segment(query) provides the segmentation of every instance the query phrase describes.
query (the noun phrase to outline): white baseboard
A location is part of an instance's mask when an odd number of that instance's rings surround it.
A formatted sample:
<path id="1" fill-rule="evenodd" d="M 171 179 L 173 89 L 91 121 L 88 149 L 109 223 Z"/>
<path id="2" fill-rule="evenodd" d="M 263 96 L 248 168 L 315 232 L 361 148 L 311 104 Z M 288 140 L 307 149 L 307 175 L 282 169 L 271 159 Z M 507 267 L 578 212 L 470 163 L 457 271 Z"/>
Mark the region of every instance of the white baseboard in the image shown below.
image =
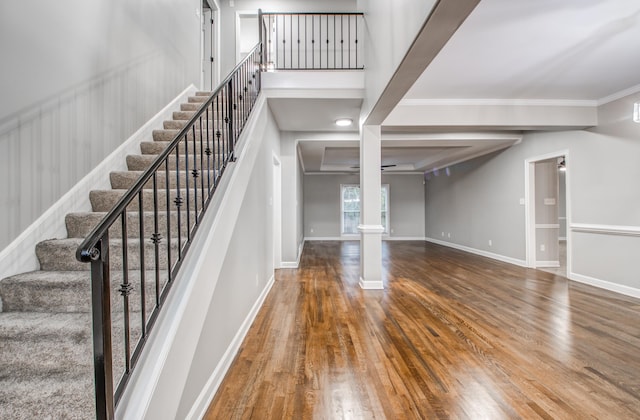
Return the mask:
<path id="1" fill-rule="evenodd" d="M 558 261 L 536 261 L 536 268 L 559 268 L 560 266 L 560 262 Z"/>
<path id="2" fill-rule="evenodd" d="M 303 240 L 300 244 L 298 250 L 297 260 L 293 262 L 282 262 L 280 266 L 280 268 L 299 268 L 302 253 L 304 245 L 305 239 L 303 239 Z"/>
<path id="3" fill-rule="evenodd" d="M 384 289 L 384 286 L 382 280 L 370 281 L 364 280 L 361 276 L 360 279 L 359 284 L 362 289 L 367 290 L 379 290 Z"/>
<path id="4" fill-rule="evenodd" d="M 384 241 L 424 241 L 425 239 L 424 237 L 406 236 L 383 236 L 382 239 Z"/>
<path id="5" fill-rule="evenodd" d="M 304 241 L 342 241 L 359 240 L 361 236 L 357 235 L 356 236 L 350 237 L 306 237 L 305 236 Z"/>
<path id="6" fill-rule="evenodd" d="M 241 345 L 273 285 L 275 280 L 273 274 L 267 284 L 253 306 L 216 367 L 191 409 L 186 417 L 188 419 L 202 419 L 205 415 L 209 405 L 223 380 L 235 357 L 239 350 Z"/>
<path id="7" fill-rule="evenodd" d="M 568 276 L 570 280 L 589 285 L 599 288 L 618 293 L 628 296 L 636 298 L 640 298 L 640 289 L 634 288 L 628 286 L 622 285 L 599 279 L 571 272 Z"/>
<path id="8" fill-rule="evenodd" d="M 179 109 L 179 105 L 198 89 L 193 84 L 187 88 L 125 141 L 88 174 L 83 178 L 0 252 L 0 280 L 13 275 L 39 269 L 39 262 L 35 253 L 36 244 L 47 239 L 67 237 L 65 217 L 70 212 L 87 212 L 91 211 L 89 191 L 99 189 L 110 189 L 109 173 L 113 171 L 126 170 L 126 155 L 140 154 L 139 144 L 143 141 L 152 139 L 152 130 L 162 128 L 162 121 L 172 119 L 172 112 Z"/>
<path id="9" fill-rule="evenodd" d="M 516 265 L 523 267 L 527 267 L 526 261 L 489 252 L 449 242 L 439 240 L 431 238 L 425 238 L 426 242 L 431 242 L 436 244 L 460 250 L 482 256 L 504 262 Z"/>

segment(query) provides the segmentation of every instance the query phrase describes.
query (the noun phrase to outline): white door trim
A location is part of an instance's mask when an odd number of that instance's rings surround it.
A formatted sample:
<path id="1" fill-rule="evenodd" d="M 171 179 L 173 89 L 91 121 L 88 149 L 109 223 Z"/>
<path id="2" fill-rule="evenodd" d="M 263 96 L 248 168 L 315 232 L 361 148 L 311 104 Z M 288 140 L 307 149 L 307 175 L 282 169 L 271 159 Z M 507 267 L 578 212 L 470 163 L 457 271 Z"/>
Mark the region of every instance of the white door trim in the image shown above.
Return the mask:
<path id="1" fill-rule="evenodd" d="M 564 156 L 568 169 L 565 175 L 566 214 L 567 226 L 571 226 L 572 213 L 571 210 L 571 174 L 569 162 L 569 150 L 567 149 L 528 158 L 524 161 L 525 170 L 525 220 L 526 260 L 526 266 L 532 268 L 536 268 L 536 236 L 535 232 L 536 228 L 535 219 L 535 163 L 550 159 Z M 572 272 L 571 255 L 572 257 L 571 246 L 572 233 L 567 228 L 567 275 Z"/>

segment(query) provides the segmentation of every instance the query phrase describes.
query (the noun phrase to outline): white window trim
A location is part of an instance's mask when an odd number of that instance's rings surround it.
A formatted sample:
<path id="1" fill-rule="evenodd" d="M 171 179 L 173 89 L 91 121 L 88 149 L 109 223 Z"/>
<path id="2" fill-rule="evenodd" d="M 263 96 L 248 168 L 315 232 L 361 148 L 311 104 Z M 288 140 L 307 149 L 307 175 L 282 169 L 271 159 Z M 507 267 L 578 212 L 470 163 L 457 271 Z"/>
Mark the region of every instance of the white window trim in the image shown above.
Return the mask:
<path id="1" fill-rule="evenodd" d="M 357 237 L 361 234 L 357 233 L 344 233 L 344 204 L 343 197 L 344 189 L 350 187 L 356 187 L 360 188 L 360 184 L 349 183 L 351 184 L 340 184 L 339 196 L 340 202 L 340 233 L 341 237 L 345 237 L 352 238 Z M 386 189 L 387 193 L 387 196 L 385 212 L 386 214 L 385 225 L 383 225 L 384 230 L 382 233 L 383 236 L 390 236 L 390 191 L 389 184 L 381 184 L 381 190 Z"/>

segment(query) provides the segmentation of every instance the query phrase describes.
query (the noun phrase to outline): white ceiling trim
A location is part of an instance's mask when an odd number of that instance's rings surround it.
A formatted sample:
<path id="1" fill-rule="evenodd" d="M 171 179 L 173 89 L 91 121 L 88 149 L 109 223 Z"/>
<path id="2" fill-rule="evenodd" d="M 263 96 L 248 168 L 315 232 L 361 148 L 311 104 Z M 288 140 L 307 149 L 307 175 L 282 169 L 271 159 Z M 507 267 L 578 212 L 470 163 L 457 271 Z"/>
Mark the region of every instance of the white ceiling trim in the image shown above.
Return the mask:
<path id="1" fill-rule="evenodd" d="M 551 99 L 404 99 L 398 104 L 401 106 L 491 106 L 547 106 L 594 107 L 598 106 L 599 101 L 593 100 L 573 100 Z"/>
<path id="2" fill-rule="evenodd" d="M 606 97 L 597 100 L 597 106 L 603 105 L 633 94 L 640 92 L 640 84 L 638 84 L 629 88 L 615 93 Z"/>

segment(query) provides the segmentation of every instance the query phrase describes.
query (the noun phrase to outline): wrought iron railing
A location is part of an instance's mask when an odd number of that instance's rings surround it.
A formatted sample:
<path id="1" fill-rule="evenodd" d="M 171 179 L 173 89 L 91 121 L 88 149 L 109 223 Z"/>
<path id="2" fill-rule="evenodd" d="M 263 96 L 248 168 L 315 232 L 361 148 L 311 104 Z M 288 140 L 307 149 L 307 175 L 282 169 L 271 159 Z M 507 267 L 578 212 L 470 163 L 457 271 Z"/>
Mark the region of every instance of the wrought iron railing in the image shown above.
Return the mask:
<path id="1" fill-rule="evenodd" d="M 162 152 L 87 237 L 76 252 L 77 259 L 91 264 L 93 331 L 97 419 L 113 419 L 115 409 L 172 284 L 228 163 L 235 160 L 235 146 L 260 91 L 260 70 L 261 46 L 259 43 L 208 98 Z M 113 373 L 114 369 L 123 372 L 116 382 Z M 111 298 L 112 291 L 120 294 L 121 298 Z"/>
<path id="2" fill-rule="evenodd" d="M 364 68 L 362 44 L 364 26 L 362 13 L 270 13 L 259 11 L 259 28 L 260 41 L 264 45 L 263 54 L 263 61 L 267 70 L 352 70 Z"/>

